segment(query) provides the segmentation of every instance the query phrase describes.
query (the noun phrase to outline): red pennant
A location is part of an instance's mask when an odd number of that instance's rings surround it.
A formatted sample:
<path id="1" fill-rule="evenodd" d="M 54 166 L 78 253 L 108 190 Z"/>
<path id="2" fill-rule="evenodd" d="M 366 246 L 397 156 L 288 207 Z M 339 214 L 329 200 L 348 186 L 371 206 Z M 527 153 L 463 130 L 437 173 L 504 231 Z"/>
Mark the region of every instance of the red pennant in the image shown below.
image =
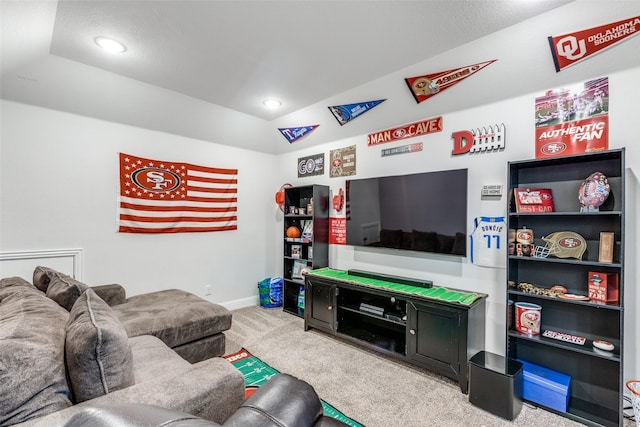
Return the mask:
<path id="1" fill-rule="evenodd" d="M 484 62 L 427 75 L 407 78 L 405 80 L 418 104 L 438 94 L 458 83 L 496 61 L 498 60 L 492 60 Z"/>
<path id="2" fill-rule="evenodd" d="M 557 72 L 585 59 L 629 37 L 637 34 L 640 27 L 640 16 L 636 16 L 631 18 L 592 28 L 558 36 L 552 36 L 548 38 Z"/>

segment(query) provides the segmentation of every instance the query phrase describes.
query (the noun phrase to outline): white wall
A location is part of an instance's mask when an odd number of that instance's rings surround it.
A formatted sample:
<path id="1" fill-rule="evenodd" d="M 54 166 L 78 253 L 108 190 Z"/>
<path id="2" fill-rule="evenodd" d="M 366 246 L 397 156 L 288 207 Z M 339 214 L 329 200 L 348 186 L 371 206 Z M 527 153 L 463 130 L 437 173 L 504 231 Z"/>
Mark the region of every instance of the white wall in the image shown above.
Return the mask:
<path id="1" fill-rule="evenodd" d="M 98 120 L 41 108 L 2 101 L 1 157 L 0 251 L 82 248 L 84 253 L 84 281 L 91 284 L 122 283 L 130 295 L 161 289 L 177 287 L 204 297 L 204 285 L 212 285 L 213 294 L 205 298 L 231 306 L 257 302 L 257 282 L 272 274 L 277 267 L 273 258 L 275 207 L 272 196 L 279 185 L 273 176 L 274 156 Z M 117 233 L 116 228 L 119 169 L 118 156 L 119 151 L 148 158 L 238 169 L 238 231 L 149 235 Z"/>
<path id="2" fill-rule="evenodd" d="M 328 160 L 330 150 L 355 145 L 357 178 L 462 168 L 468 168 L 468 232 L 473 231 L 473 219 L 478 216 L 506 216 L 507 162 L 535 158 L 533 112 L 536 93 L 523 96 L 443 116 L 443 132 L 371 147 L 367 146 L 367 134 L 342 140 L 278 157 L 281 180 L 297 185 L 313 183 L 329 185 L 334 193 L 344 186 L 345 178 L 330 178 L 327 171 L 324 176 L 295 179 L 297 158 L 323 152 Z M 486 348 L 490 351 L 504 355 L 505 339 L 505 308 L 506 274 L 504 269 L 480 267 L 471 264 L 468 258 L 459 259 L 386 250 L 356 249 L 352 246 L 332 245 L 330 251 L 330 267 L 341 269 L 354 268 L 389 274 L 432 280 L 436 286 L 445 286 L 488 294 L 486 333 Z M 626 147 L 627 180 L 626 185 L 626 287 L 625 338 L 626 378 L 636 378 L 640 372 L 638 353 L 640 319 L 634 307 L 640 307 L 640 294 L 637 290 L 637 266 L 640 262 L 640 255 L 637 250 L 640 190 L 640 148 L 635 141 L 637 122 L 635 106 L 640 96 L 640 67 L 609 75 L 610 103 L 609 148 Z M 504 123 L 506 127 L 506 149 L 501 152 L 452 156 L 453 143 L 452 132 L 496 124 Z M 381 158 L 381 149 L 409 144 L 422 141 L 425 149 L 421 152 Z M 482 199 L 480 193 L 483 184 L 503 184 L 505 194 L 499 199 Z M 277 223 L 275 232 L 281 232 L 282 223 Z"/>

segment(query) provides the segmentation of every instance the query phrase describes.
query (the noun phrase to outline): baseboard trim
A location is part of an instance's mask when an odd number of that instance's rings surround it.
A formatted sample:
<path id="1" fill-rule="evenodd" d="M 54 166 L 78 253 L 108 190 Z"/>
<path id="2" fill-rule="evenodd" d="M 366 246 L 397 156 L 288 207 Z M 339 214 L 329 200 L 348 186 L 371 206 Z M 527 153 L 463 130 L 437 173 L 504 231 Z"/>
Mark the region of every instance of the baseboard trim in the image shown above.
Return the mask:
<path id="1" fill-rule="evenodd" d="M 219 304 L 223 306 L 229 310 L 233 310 L 251 306 L 259 305 L 259 298 L 256 294 L 256 296 L 248 297 L 230 301 L 224 302 Z"/>

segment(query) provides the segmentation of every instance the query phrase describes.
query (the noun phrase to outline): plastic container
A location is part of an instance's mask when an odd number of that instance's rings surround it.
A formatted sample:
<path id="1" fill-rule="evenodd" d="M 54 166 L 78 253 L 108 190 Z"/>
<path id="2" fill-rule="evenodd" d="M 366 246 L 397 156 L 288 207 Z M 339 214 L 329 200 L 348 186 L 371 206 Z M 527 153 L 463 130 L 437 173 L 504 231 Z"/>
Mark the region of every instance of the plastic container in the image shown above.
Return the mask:
<path id="1" fill-rule="evenodd" d="M 523 397 L 524 399 L 561 412 L 566 412 L 567 410 L 570 397 L 570 390 L 571 376 L 519 359 L 517 360 L 523 364 Z"/>
<path id="2" fill-rule="evenodd" d="M 523 384 L 522 363 L 490 352 L 482 351 L 472 357 L 469 361 L 469 402 L 476 406 L 493 414 L 509 420 L 515 419 L 520 412 L 522 405 L 522 390 Z"/>
<path id="3" fill-rule="evenodd" d="M 515 303 L 515 329 L 520 332 L 532 335 L 540 335 L 541 313 L 542 308 L 540 305 L 523 302 Z"/>

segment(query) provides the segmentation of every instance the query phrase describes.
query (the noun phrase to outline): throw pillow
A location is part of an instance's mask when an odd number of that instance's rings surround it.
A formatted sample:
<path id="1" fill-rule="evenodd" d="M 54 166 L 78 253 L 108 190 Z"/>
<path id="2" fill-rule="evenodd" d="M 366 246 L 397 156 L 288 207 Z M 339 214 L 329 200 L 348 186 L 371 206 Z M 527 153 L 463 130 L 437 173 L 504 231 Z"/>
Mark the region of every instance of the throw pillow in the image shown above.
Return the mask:
<path id="1" fill-rule="evenodd" d="M 44 416 L 71 406 L 70 389 L 67 380 L 64 362 L 65 328 L 69 313 L 25 280 L 17 277 L 0 279 L 0 426 L 12 425 Z"/>
<path id="2" fill-rule="evenodd" d="M 34 270 L 33 275 L 33 285 L 38 289 L 46 293 L 52 277 L 53 277 L 60 273 L 50 268 L 41 266 L 37 266 Z"/>
<path id="3" fill-rule="evenodd" d="M 68 276 L 61 274 L 57 274 L 52 277 L 46 291 L 46 295 L 68 311 L 70 311 L 76 301 L 80 296 L 84 292 L 90 287 Z"/>
<path id="4" fill-rule="evenodd" d="M 65 345 L 67 369 L 75 402 L 79 403 L 133 385 L 135 381 L 134 376 L 132 351 L 129 344 L 127 333 L 111 308 L 92 290 L 88 288 L 76 301 L 69 314 L 69 319 L 66 329 L 67 333 Z"/>

